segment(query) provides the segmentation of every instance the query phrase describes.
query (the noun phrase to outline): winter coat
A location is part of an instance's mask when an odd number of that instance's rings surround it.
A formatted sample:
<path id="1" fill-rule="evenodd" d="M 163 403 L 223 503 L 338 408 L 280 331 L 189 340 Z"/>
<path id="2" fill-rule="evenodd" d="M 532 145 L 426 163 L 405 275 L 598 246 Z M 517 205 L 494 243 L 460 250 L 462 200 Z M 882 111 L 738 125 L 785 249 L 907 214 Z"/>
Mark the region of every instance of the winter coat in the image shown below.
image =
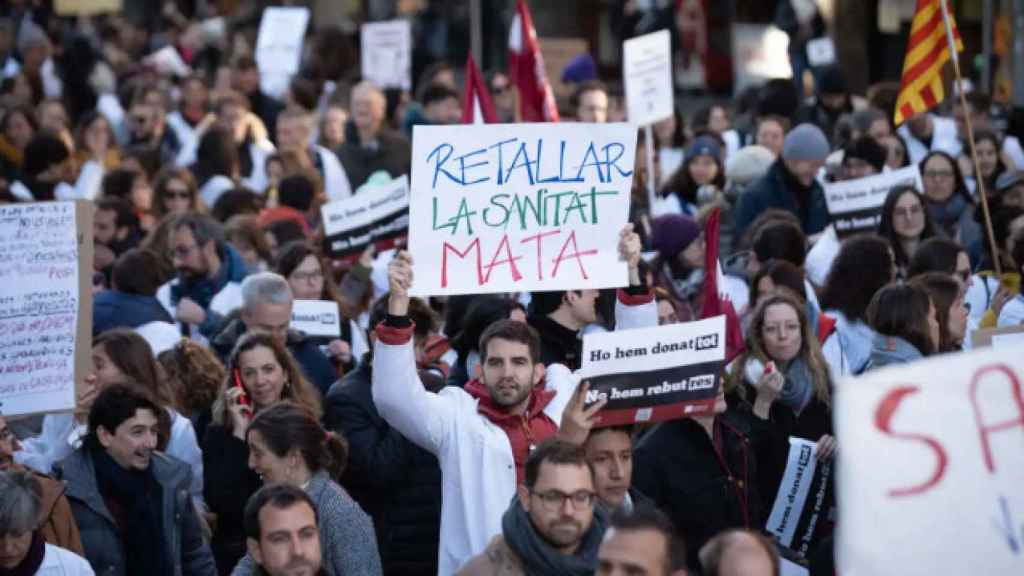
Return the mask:
<path id="1" fill-rule="evenodd" d="M 158 289 L 156 297 L 173 318 L 177 304 L 181 299 L 186 297 L 194 301 L 206 311 L 206 318 L 202 324 L 188 329 L 205 338 L 210 338 L 222 328 L 225 316 L 234 310 L 240 308 L 242 303 L 241 283 L 247 274 L 247 268 L 241 256 L 232 246 L 224 244 L 221 266 L 214 278 L 203 277 L 187 284 L 177 277 L 164 284 Z"/>
<path id="2" fill-rule="evenodd" d="M 99 490 L 89 449 L 82 447 L 57 465 L 58 476 L 65 484 L 67 497 L 79 529 L 87 560 L 98 574 L 113 576 L 126 576 L 126 560 L 118 527 Z M 174 562 L 173 573 L 177 576 L 214 576 L 217 572 L 210 549 L 204 541 L 200 522 L 189 494 L 191 472 L 188 465 L 155 451 L 152 456 L 150 465 L 154 479 L 161 486 L 163 532 L 166 536 L 166 557 Z"/>
<path id="3" fill-rule="evenodd" d="M 95 296 L 93 302 L 93 336 L 115 328 L 124 327 L 133 329 L 151 322 L 161 322 L 174 323 L 175 321 L 168 312 L 155 297 L 127 293 L 114 290 L 105 290 Z"/>
<path id="4" fill-rule="evenodd" d="M 923 354 L 912 344 L 901 337 L 876 334 L 874 341 L 868 369 L 874 369 L 890 365 L 911 362 L 923 358 Z"/>
<path id="5" fill-rule="evenodd" d="M 859 375 L 865 370 L 870 359 L 875 333 L 873 329 L 861 320 L 851 320 L 838 310 L 829 310 L 824 313 L 836 320 L 835 330 L 828 337 L 822 345 L 822 353 L 829 367 L 833 380 L 837 379 L 842 376 Z"/>
<path id="6" fill-rule="evenodd" d="M 346 140 L 336 152 L 353 188 L 357 189 L 374 173 L 381 170 L 385 171 L 393 178 L 410 173 L 411 146 L 408 140 L 398 133 L 383 129 L 378 133 L 375 146 L 363 146 L 353 122 L 346 124 Z"/>
<path id="7" fill-rule="evenodd" d="M 223 425 L 211 424 L 207 429 L 203 441 L 204 473 L 204 493 L 209 511 L 217 516 L 211 546 L 220 574 L 227 575 L 246 553 L 246 539 L 243 526 L 244 509 L 247 501 L 262 485 L 259 476 L 248 467 L 249 450 L 247 444 L 234 436 Z"/>
<path id="8" fill-rule="evenodd" d="M 458 572 L 456 576 L 527 576 L 522 562 L 517 554 L 507 543 L 501 534 L 493 538 L 481 555 L 475 556 Z"/>
<path id="9" fill-rule="evenodd" d="M 348 462 L 341 484 L 373 519 L 385 575 L 432 576 L 436 574 L 441 512 L 441 471 L 436 456 L 409 441 L 382 418 L 373 401 L 371 387 L 371 368 L 368 359 L 332 386 L 325 398 L 324 423 L 326 428 L 343 434 L 349 443 Z"/>
<path id="10" fill-rule="evenodd" d="M 796 191 L 796 182 L 785 166 L 784 161 L 780 159 L 774 163 L 766 174 L 747 188 L 739 198 L 735 211 L 735 234 L 737 238 L 741 237 L 748 227 L 761 213 L 770 208 L 782 209 L 790 212 L 797 216 L 805 234 L 810 235 L 823 231 L 830 221 L 829 215 L 822 186 L 815 179 L 809 191 Z"/>
<path id="11" fill-rule="evenodd" d="M 69 551 L 80 556 L 84 555 L 78 527 L 65 494 L 65 488 L 64 484 L 45 475 L 32 472 L 40 488 L 40 506 L 39 531 L 46 543 Z M 22 468 L 15 464 L 15 469 Z"/>

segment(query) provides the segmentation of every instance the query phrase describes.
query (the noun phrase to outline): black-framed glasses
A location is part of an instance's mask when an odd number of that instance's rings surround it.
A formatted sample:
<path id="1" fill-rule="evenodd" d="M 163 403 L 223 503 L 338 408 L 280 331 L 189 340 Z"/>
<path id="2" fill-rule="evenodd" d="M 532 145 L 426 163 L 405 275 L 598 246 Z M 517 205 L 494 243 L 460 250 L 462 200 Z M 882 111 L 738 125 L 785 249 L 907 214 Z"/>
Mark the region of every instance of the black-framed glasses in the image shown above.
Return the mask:
<path id="1" fill-rule="evenodd" d="M 593 506 L 596 495 L 594 492 L 583 490 L 577 491 L 570 494 L 557 490 L 549 490 L 542 492 L 537 492 L 530 489 L 531 494 L 537 496 L 540 500 L 543 506 L 551 512 L 563 508 L 566 501 L 571 501 L 575 509 L 588 508 Z"/>

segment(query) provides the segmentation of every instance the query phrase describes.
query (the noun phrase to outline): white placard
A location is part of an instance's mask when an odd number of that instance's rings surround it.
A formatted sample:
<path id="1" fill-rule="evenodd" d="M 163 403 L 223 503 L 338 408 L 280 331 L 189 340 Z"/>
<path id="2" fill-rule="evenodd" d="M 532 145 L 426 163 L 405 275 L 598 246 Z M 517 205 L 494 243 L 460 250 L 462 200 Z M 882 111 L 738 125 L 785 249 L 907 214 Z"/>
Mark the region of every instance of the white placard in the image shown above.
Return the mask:
<path id="1" fill-rule="evenodd" d="M 877 228 L 884 202 L 891 189 L 900 185 L 914 186 L 918 191 L 922 190 L 920 175 L 917 166 L 909 166 L 904 168 L 863 178 L 826 184 L 824 190 L 828 210 L 832 218 L 837 235 L 841 238 L 853 233 Z"/>
<path id="2" fill-rule="evenodd" d="M 628 124 L 540 123 L 443 126 L 415 126 L 413 140 L 409 243 L 415 266 L 412 294 L 417 296 L 621 287 L 628 284 L 627 265 L 618 258 L 618 237 L 627 220 L 635 154 L 636 128 Z"/>
<path id="3" fill-rule="evenodd" d="M 966 353 L 952 354 L 875 371 L 838 383 L 835 403 L 839 462 L 837 482 L 840 512 L 837 573 L 854 575 L 897 574 L 904 576 L 932 576 L 936 574 L 1024 574 L 1024 383 L 1024 359 L 1018 349 L 987 348 Z"/>
<path id="4" fill-rule="evenodd" d="M 78 355 L 79 371 L 88 366 L 91 320 L 91 278 L 82 270 L 91 270 L 91 203 L 69 202 L 0 205 L 0 413 L 6 416 L 71 410 L 75 407 L 76 351 Z"/>
<path id="5" fill-rule="evenodd" d="M 298 72 L 301 62 L 304 37 L 311 13 L 307 7 L 271 7 L 263 10 L 257 41 L 255 57 L 260 73 L 260 84 L 263 91 L 272 96 L 280 99 L 287 89 L 293 75 Z"/>
<path id="6" fill-rule="evenodd" d="M 623 67 L 624 83 L 627 102 L 627 119 L 638 126 L 648 125 L 673 115 L 674 99 L 672 80 L 672 67 L 670 35 L 668 29 L 625 40 L 623 47 Z"/>
<path id="7" fill-rule="evenodd" d="M 303 332 L 311 336 L 322 336 L 336 338 L 341 338 L 341 318 L 337 302 L 318 300 L 294 300 L 293 305 L 292 317 L 289 328 Z"/>
<path id="8" fill-rule="evenodd" d="M 380 88 L 396 87 L 405 90 L 411 90 L 411 30 L 409 20 L 398 20 L 364 23 L 361 27 L 361 66 L 362 76 Z"/>
<path id="9" fill-rule="evenodd" d="M 408 209 L 409 205 L 408 178 L 404 175 L 381 185 L 364 185 L 356 195 L 326 204 L 321 207 L 327 251 L 334 257 L 342 257 L 362 251 L 368 244 L 381 240 L 393 238 L 405 234 L 408 227 Z"/>
<path id="10" fill-rule="evenodd" d="M 806 46 L 808 62 L 812 67 L 823 67 L 831 65 L 836 62 L 836 54 L 834 42 L 829 36 L 817 38 L 808 41 Z"/>
<path id="11" fill-rule="evenodd" d="M 991 337 L 991 347 L 1000 348 L 1024 345 L 1024 333 L 1007 333 L 1005 334 L 996 334 Z"/>

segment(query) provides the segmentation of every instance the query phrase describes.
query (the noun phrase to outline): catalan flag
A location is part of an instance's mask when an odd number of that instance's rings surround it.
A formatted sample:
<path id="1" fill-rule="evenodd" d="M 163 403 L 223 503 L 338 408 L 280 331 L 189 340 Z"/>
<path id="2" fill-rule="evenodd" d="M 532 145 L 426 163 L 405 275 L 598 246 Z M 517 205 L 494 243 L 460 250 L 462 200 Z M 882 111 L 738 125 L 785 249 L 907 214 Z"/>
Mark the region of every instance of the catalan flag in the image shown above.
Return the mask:
<path id="1" fill-rule="evenodd" d="M 914 115 L 924 112 L 942 102 L 945 96 L 942 72 L 942 67 L 950 58 L 949 42 L 946 31 L 941 3 L 946 0 L 917 0 L 917 4 L 907 48 L 900 89 L 896 104 L 894 123 L 898 126 Z M 957 52 L 963 51 L 963 44 L 951 12 L 947 9 L 952 36 Z"/>

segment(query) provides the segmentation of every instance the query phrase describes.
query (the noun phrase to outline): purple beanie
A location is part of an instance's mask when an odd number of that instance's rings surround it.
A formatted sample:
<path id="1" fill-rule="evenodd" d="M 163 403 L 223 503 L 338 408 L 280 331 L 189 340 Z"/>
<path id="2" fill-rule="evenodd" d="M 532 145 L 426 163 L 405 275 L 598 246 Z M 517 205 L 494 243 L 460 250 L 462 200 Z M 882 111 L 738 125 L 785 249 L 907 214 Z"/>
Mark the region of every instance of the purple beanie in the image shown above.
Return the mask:
<path id="1" fill-rule="evenodd" d="M 688 247 L 701 234 L 701 228 L 693 218 L 682 214 L 667 214 L 657 218 L 652 222 L 651 247 L 659 253 L 663 258 L 673 258 Z"/>

